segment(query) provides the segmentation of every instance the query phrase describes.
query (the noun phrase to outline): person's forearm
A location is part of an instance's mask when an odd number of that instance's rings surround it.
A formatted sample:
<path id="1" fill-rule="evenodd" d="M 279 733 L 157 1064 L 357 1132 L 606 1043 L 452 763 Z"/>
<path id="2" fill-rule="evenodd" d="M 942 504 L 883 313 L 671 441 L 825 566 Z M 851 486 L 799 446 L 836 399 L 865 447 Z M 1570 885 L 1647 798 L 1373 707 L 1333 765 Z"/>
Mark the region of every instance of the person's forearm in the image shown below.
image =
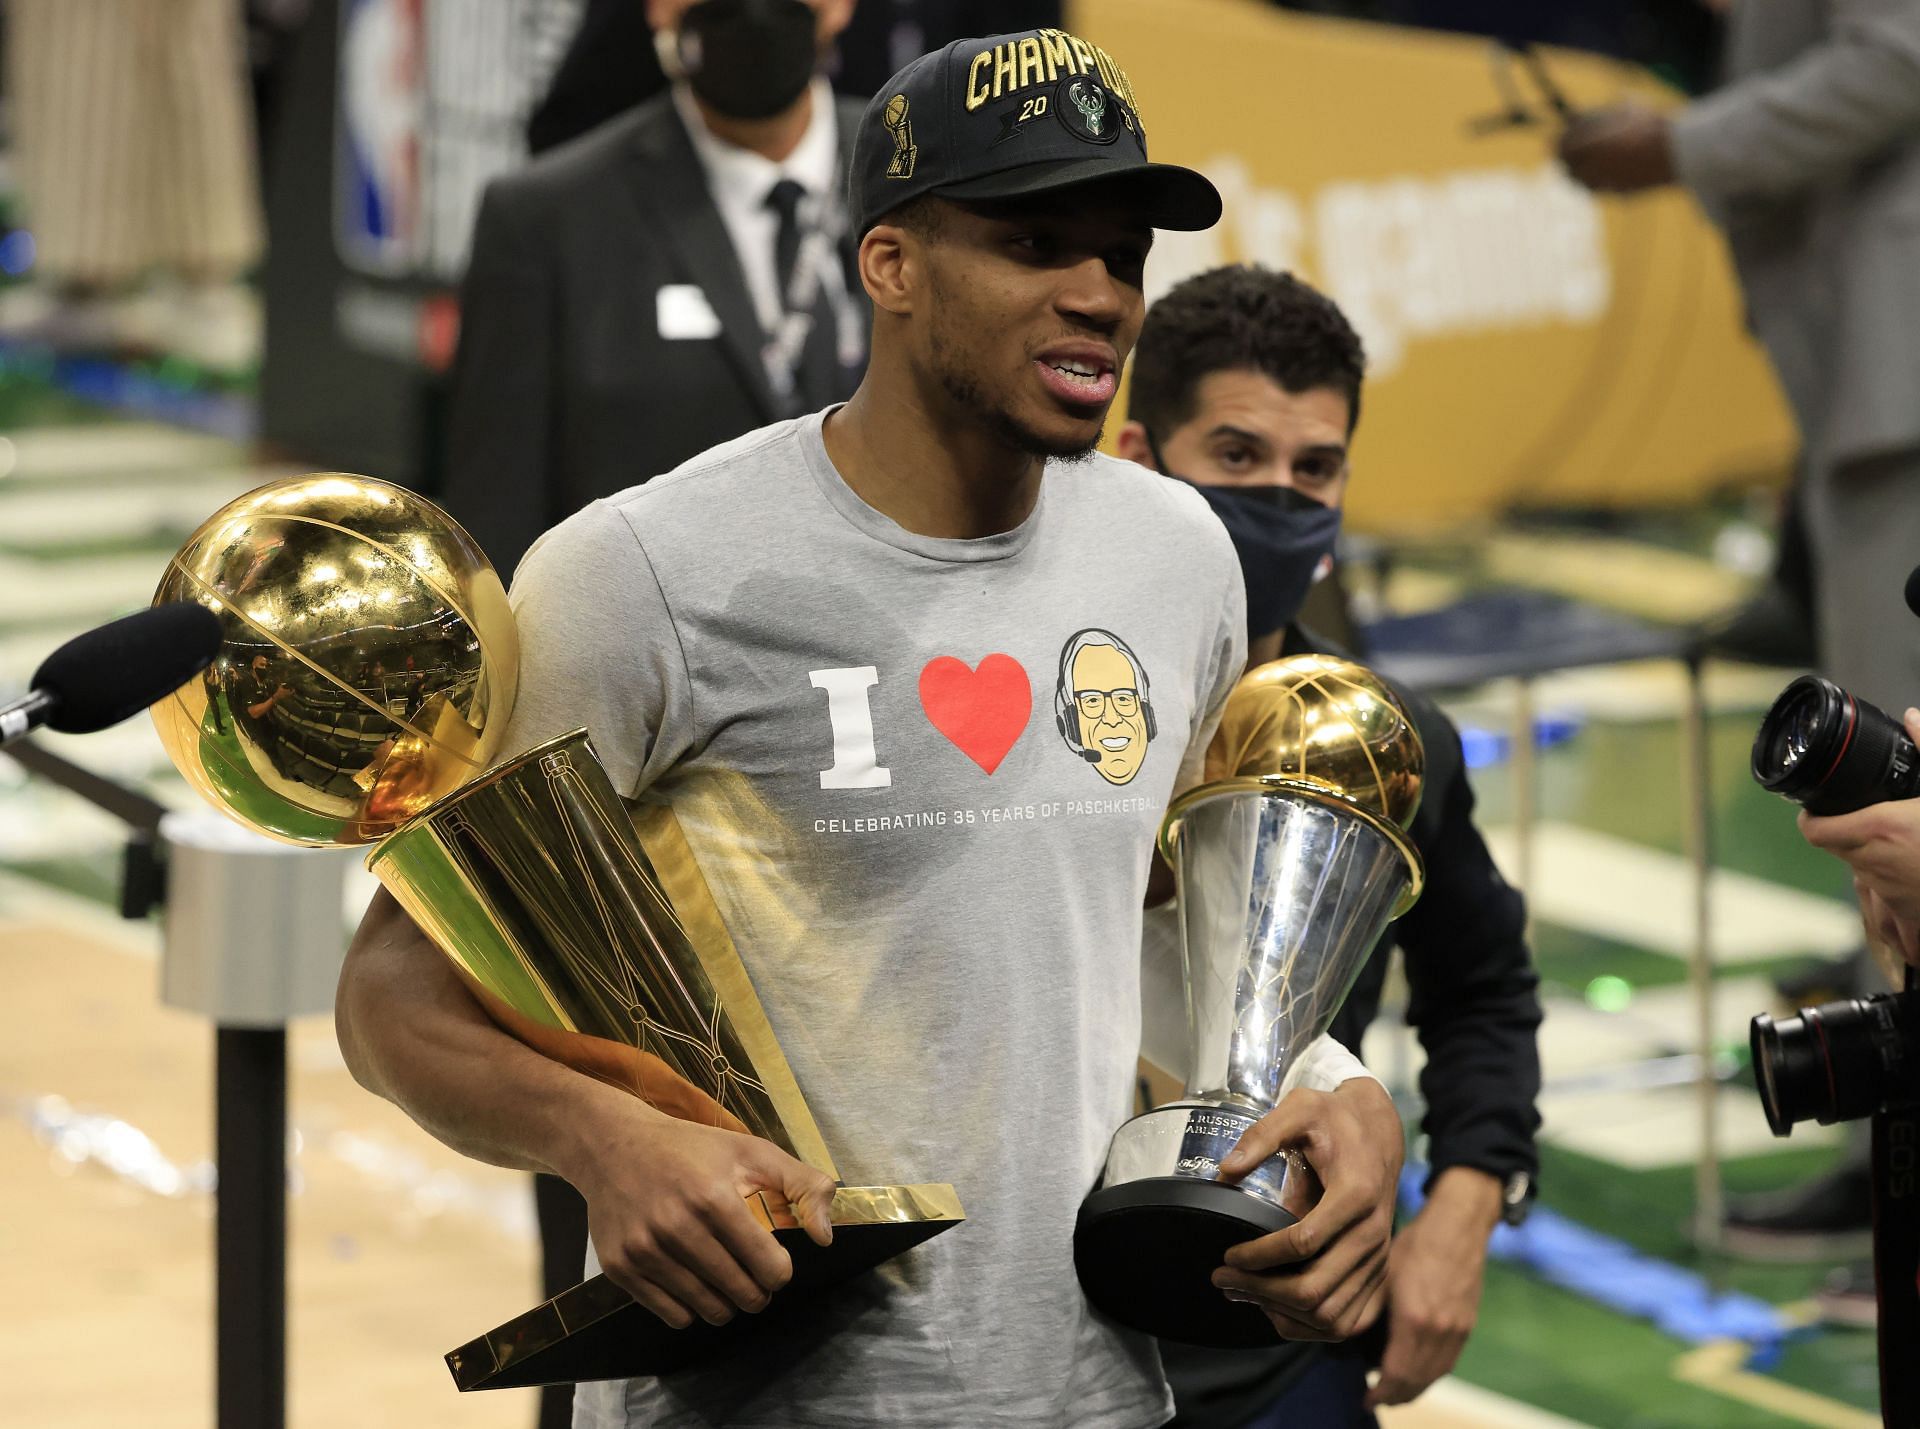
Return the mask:
<path id="1" fill-rule="evenodd" d="M 1464 1234 L 1476 1237 L 1478 1244 L 1484 1244 L 1500 1222 L 1503 1210 L 1502 1184 L 1493 1174 L 1473 1167 L 1453 1166 L 1443 1171 L 1433 1183 L 1421 1214 Z"/>
<path id="2" fill-rule="evenodd" d="M 461 1153 L 499 1166 L 550 1172 L 574 1180 L 607 1117 L 662 1115 L 639 1100 L 538 1053 L 497 1026 L 473 998 L 448 962 L 384 890 L 375 899 L 349 950 L 336 1001 L 336 1028 L 346 1064 L 360 1085 L 397 1105 L 432 1136 Z"/>

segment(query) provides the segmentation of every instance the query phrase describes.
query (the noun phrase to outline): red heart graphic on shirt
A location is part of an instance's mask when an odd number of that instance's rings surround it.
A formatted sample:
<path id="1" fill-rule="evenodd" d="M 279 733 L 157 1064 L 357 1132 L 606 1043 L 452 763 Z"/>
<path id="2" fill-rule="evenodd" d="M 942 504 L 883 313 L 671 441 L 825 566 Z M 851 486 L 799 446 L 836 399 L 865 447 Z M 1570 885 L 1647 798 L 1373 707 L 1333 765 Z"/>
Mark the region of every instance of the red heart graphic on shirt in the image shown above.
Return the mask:
<path id="1" fill-rule="evenodd" d="M 925 666 L 920 676 L 919 691 L 923 709 L 933 726 L 991 776 L 1026 729 L 1032 710 L 1031 684 L 1023 667 L 1011 657 L 997 653 L 986 656 L 975 669 L 951 656 L 936 657 Z"/>

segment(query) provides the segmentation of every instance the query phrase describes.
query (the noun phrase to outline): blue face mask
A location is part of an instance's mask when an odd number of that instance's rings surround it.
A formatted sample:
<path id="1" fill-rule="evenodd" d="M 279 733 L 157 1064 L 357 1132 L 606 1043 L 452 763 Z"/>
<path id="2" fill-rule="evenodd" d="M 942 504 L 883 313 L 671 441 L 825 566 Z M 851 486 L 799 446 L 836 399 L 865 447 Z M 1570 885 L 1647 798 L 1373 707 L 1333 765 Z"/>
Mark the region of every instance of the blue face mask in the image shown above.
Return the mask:
<path id="1" fill-rule="evenodd" d="M 1334 552 L 1340 527 L 1340 511 L 1291 488 L 1282 486 L 1220 486 L 1189 482 L 1210 504 L 1232 539 L 1241 564 L 1246 592 L 1249 638 L 1258 638 L 1282 629 L 1296 618 L 1324 559 Z M 1187 481 L 1169 469 L 1155 441 L 1149 437 L 1149 447 L 1161 472 Z"/>

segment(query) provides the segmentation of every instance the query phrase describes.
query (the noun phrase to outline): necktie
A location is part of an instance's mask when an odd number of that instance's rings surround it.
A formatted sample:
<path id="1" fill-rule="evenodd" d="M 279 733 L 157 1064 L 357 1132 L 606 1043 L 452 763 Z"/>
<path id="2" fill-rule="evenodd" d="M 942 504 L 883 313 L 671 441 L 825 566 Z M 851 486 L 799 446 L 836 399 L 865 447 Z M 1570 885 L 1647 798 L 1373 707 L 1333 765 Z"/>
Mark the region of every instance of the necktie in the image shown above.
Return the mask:
<path id="1" fill-rule="evenodd" d="M 789 406 L 793 414 L 813 411 L 845 396 L 837 352 L 836 316 L 824 284 L 828 275 L 813 273 L 809 296 L 796 306 L 793 292 L 805 228 L 799 213 L 808 191 L 793 179 L 782 178 L 773 185 L 764 203 L 779 219 L 774 244 L 775 276 L 782 315 L 803 312 L 810 323 L 804 343 L 791 362 Z"/>
<path id="2" fill-rule="evenodd" d="M 789 306 L 791 290 L 801 244 L 802 232 L 799 211 L 806 194 L 804 186 L 789 178 L 782 178 L 772 187 L 764 204 L 775 212 L 778 222 L 775 244 L 775 274 L 781 309 L 786 310 Z"/>

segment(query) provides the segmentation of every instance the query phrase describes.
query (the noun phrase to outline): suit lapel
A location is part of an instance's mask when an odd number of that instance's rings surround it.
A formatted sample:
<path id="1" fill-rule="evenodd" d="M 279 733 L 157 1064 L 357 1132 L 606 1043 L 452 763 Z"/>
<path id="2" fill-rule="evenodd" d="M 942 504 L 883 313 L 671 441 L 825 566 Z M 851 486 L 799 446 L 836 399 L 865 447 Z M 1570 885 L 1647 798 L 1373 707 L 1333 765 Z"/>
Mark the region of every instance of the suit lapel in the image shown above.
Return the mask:
<path id="1" fill-rule="evenodd" d="M 761 355 L 762 335 L 759 320 L 730 236 L 707 189 L 705 175 L 675 107 L 667 100 L 653 121 L 636 134 L 636 162 L 629 167 L 635 200 L 643 216 L 659 230 L 689 278 L 703 290 L 721 325 L 720 342 L 766 422 L 776 421 L 779 415 Z"/>

